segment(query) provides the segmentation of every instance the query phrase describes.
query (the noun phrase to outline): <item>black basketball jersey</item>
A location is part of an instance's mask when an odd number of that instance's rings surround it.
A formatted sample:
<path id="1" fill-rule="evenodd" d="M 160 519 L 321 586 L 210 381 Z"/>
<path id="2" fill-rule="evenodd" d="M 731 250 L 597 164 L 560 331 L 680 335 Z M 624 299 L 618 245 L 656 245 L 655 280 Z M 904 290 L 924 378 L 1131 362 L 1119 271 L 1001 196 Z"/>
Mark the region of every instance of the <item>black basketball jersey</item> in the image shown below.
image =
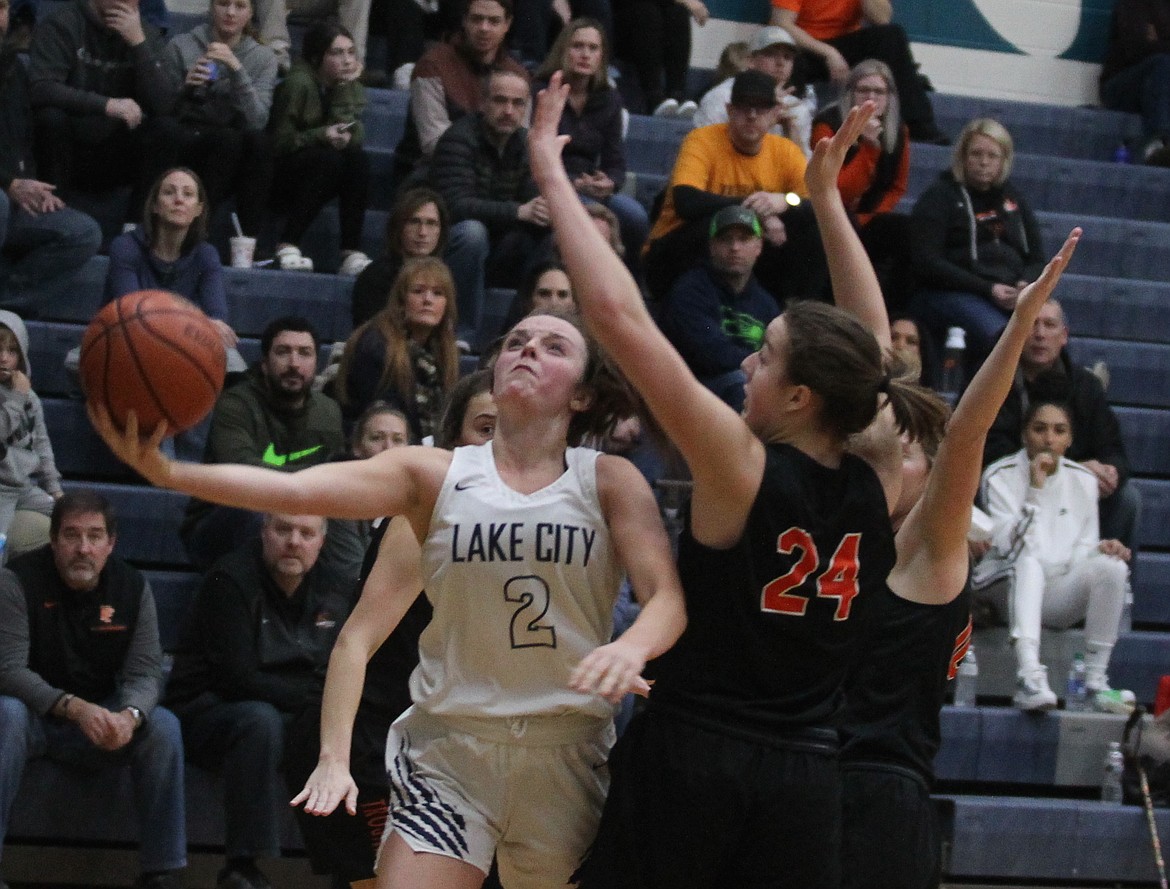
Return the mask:
<path id="1" fill-rule="evenodd" d="M 872 598 L 882 589 L 896 557 L 883 489 L 868 463 L 846 454 L 839 468 L 825 467 L 789 444 L 768 444 L 764 474 L 741 539 L 729 549 L 712 549 L 693 540 L 688 513 L 681 536 L 678 562 L 688 610 L 688 627 L 678 643 L 650 666 L 656 682 L 650 700 L 745 729 L 771 731 L 831 725 L 840 705 L 841 688 Z"/>
<path id="2" fill-rule="evenodd" d="M 842 761 L 895 765 L 914 770 L 929 783 L 933 780 L 933 761 L 940 744 L 939 711 L 971 640 L 971 590 L 969 578 L 960 595 L 947 605 L 927 605 L 902 599 L 887 588 L 878 593 L 862 655 L 849 679 L 841 725 Z"/>

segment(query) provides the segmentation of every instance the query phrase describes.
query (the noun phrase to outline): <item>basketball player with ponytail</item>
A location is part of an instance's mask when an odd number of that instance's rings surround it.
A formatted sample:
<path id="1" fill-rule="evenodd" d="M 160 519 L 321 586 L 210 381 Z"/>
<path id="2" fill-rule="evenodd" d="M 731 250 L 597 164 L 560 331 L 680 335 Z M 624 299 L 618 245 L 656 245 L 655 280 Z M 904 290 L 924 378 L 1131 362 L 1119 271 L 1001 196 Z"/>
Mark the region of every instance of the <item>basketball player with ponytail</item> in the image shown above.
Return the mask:
<path id="1" fill-rule="evenodd" d="M 889 377 L 874 336 L 843 310 L 817 303 L 796 303 L 768 326 L 762 349 L 745 360 L 745 404 L 740 417 L 698 382 L 652 321 L 634 283 L 593 230 L 563 171 L 557 127 L 567 92 L 556 76 L 539 98 L 529 143 L 532 170 L 550 209 L 558 243 L 586 322 L 687 461 L 695 487 L 680 542 L 678 562 L 688 609 L 688 628 L 678 643 L 647 670 L 656 681 L 646 710 L 635 718 L 610 756 L 613 782 L 595 847 L 582 870 L 581 887 L 794 887 L 835 889 L 839 881 L 840 805 L 836 723 L 842 686 L 876 595 L 896 561 L 885 488 L 869 464 L 846 452 L 847 439 L 873 422 L 879 403 L 889 402 L 899 426 L 920 437 L 941 424 L 944 414 L 923 389 Z M 834 138 L 845 146 L 856 139 L 865 115 L 853 114 Z M 838 268 L 834 290 L 858 286 Z"/>

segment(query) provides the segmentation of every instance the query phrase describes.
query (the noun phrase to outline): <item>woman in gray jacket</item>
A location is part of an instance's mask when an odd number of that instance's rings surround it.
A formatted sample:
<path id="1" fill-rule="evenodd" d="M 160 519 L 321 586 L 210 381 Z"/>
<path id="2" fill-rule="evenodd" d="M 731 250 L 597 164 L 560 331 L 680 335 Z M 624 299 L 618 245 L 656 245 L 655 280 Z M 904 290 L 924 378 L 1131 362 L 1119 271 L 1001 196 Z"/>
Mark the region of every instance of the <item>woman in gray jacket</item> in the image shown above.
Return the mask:
<path id="1" fill-rule="evenodd" d="M 234 193 L 240 221 L 246 233 L 254 235 L 259 231 L 272 180 L 273 153 L 266 127 L 277 77 L 277 55 L 251 36 L 252 0 L 212 0 L 209 22 L 173 39 L 167 49 L 166 62 L 172 77 L 183 82 L 174 111 L 177 125 L 170 127 L 173 144 L 178 148 L 175 162 L 193 168 L 204 181 L 212 208 Z"/>

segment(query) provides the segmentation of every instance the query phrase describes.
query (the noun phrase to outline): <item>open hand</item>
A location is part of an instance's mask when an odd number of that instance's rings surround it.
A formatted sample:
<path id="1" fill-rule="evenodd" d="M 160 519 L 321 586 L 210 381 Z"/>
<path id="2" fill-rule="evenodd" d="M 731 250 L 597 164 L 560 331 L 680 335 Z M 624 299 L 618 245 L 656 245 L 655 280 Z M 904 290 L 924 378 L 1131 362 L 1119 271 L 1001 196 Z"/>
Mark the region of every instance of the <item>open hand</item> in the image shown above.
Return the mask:
<path id="1" fill-rule="evenodd" d="M 296 806 L 303 803 L 306 813 L 319 816 L 326 816 L 332 813 L 343 800 L 346 810 L 351 815 L 355 815 L 358 795 L 358 788 L 345 764 L 331 761 L 319 761 L 314 770 L 307 780 L 304 787 L 290 802 L 290 806 Z"/>
<path id="2" fill-rule="evenodd" d="M 599 694 L 611 703 L 617 704 L 628 692 L 648 696 L 651 685 L 640 675 L 645 666 L 645 657 L 633 646 L 619 640 L 596 648 L 579 663 L 571 675 L 569 685 L 573 690 L 587 694 Z"/>
<path id="3" fill-rule="evenodd" d="M 168 430 L 166 422 L 160 422 L 157 428 L 146 438 L 140 437 L 136 413 L 132 410 L 128 413 L 125 430 L 118 430 L 104 404 L 91 401 L 87 403 L 87 412 L 92 424 L 113 454 L 153 484 L 160 487 L 167 487 L 171 474 L 171 461 L 160 451 L 160 445 Z"/>
<path id="4" fill-rule="evenodd" d="M 539 91 L 528 137 L 529 161 L 532 174 L 538 184 L 560 171 L 563 175 L 562 152 L 570 137 L 558 134 L 559 125 L 567 100 L 570 88 L 563 81 L 563 74 L 558 69 L 551 77 L 547 87 Z"/>
<path id="5" fill-rule="evenodd" d="M 838 177 L 848 152 L 861 135 L 876 109 L 876 105 L 871 101 L 867 101 L 852 108 L 835 134 L 818 142 L 806 168 L 805 179 L 810 195 L 824 196 L 838 193 Z"/>

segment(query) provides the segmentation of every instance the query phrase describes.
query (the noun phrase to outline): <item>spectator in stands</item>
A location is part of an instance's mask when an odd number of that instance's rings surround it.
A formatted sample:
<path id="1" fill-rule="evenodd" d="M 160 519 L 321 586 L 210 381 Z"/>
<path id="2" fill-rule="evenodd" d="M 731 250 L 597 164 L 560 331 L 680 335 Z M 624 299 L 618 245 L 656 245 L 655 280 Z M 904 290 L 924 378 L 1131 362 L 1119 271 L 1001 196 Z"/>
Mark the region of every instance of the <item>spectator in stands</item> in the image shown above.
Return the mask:
<path id="1" fill-rule="evenodd" d="M 777 302 L 754 277 L 753 270 L 763 248 L 763 228 L 757 213 L 741 205 L 731 205 L 716 213 L 710 225 L 707 261 L 679 276 L 662 307 L 659 320 L 663 331 L 699 380 L 734 409 L 742 411 L 746 376 L 741 366 L 748 356 L 761 348 L 766 327 L 780 312 Z"/>
<path id="2" fill-rule="evenodd" d="M 395 151 L 395 178 L 398 183 L 427 181 L 427 169 L 439 139 L 456 120 L 479 110 L 482 104 L 482 83 L 485 76 L 494 71 L 510 71 L 526 77 L 524 67 L 508 53 L 505 43 L 512 21 L 512 0 L 468 0 L 462 20 L 462 30 L 447 43 L 440 43 L 423 54 L 412 71 L 410 87 L 410 107 L 403 137 Z"/>
<path id="3" fill-rule="evenodd" d="M 811 138 L 813 117 L 817 109 L 816 95 L 811 87 L 793 79 L 797 54 L 795 41 L 785 29 L 773 25 L 758 30 L 750 45 L 751 50 L 746 67 L 760 71 L 776 80 L 779 85 L 778 99 L 781 106 L 780 117 L 771 132 L 788 138 L 799 146 L 807 157 L 811 154 Z M 696 127 L 728 122 L 728 106 L 735 74 L 720 81 L 703 95 L 693 121 Z"/>
<path id="4" fill-rule="evenodd" d="M 302 317 L 284 316 L 269 322 L 260 339 L 261 358 L 242 382 L 223 392 L 214 407 L 204 463 L 243 463 L 287 472 L 325 462 L 345 447 L 340 409 L 334 400 L 311 389 L 317 366 L 317 336 L 310 322 Z M 259 535 L 261 516 L 257 513 L 214 506 L 203 501 L 191 500 L 180 532 L 191 562 L 205 572 L 214 561 L 244 541 Z"/>
<path id="5" fill-rule="evenodd" d="M 266 131 L 277 75 L 277 59 L 272 49 L 253 38 L 251 0 L 212 0 L 209 22 L 171 40 L 165 57 L 172 77 L 183 83 L 168 134 L 176 151 L 175 160 L 196 170 L 205 183 L 211 204 L 217 207 L 234 194 L 236 209 L 244 232 L 253 235 L 260 233 L 271 188 L 274 160 L 271 136 Z"/>
<path id="6" fill-rule="evenodd" d="M 710 13 L 703 0 L 627 0 L 614 4 L 615 34 L 615 55 L 629 64 L 636 76 L 643 100 L 641 112 L 664 117 L 690 117 L 697 111 L 696 103 L 686 98 L 686 80 L 690 62 L 692 40 L 691 20 L 701 27 L 707 23 Z"/>
<path id="7" fill-rule="evenodd" d="M 452 238 L 465 239 L 469 249 L 486 258 L 483 275 L 490 286 L 515 287 L 526 269 L 552 244 L 547 209 L 530 177 L 527 152 L 527 131 L 523 125 L 529 109 L 529 90 L 527 78 L 507 70 L 491 73 L 480 112 L 457 120 L 440 138 L 430 169 L 431 185 L 442 194 L 453 218 Z"/>
<path id="8" fill-rule="evenodd" d="M 307 699 L 320 694 L 323 673 L 336 636 L 352 607 L 352 584 L 319 563 L 318 557 L 324 540 L 326 520 L 320 516 L 265 514 L 260 539 L 248 541 L 217 561 L 205 578 L 185 622 L 165 698 L 180 719 L 187 758 L 198 765 L 220 771 L 224 779 L 226 866 L 219 872 L 216 889 L 271 889 L 268 881 L 256 864 L 256 857 L 279 857 L 282 816 L 287 797 L 281 772 L 285 728 Z"/>
<path id="9" fill-rule="evenodd" d="M 932 388 L 935 384 L 938 373 L 937 362 L 930 338 L 922 336 L 918 323 L 913 317 L 905 314 L 894 314 L 890 320 L 890 334 L 894 353 L 904 366 L 906 374 L 915 382 Z"/>
<path id="10" fill-rule="evenodd" d="M 813 142 L 829 137 L 840 128 L 843 112 L 868 100 L 875 104 L 875 112 L 845 162 L 838 183 L 842 197 L 877 273 L 888 308 L 892 311 L 902 310 L 912 295 L 913 283 L 911 272 L 909 215 L 894 211 L 906 192 L 910 167 L 910 148 L 909 131 L 901 121 L 896 85 L 889 67 L 879 60 L 869 59 L 859 63 L 849 72 L 840 101 L 828 107 L 816 119 L 813 129 Z"/>
<path id="11" fill-rule="evenodd" d="M 603 29 L 606 41 L 612 44 L 613 36 L 613 13 L 610 0 L 515 0 L 514 26 L 510 35 L 512 48 L 527 68 L 534 69 L 544 61 L 552 46 L 553 40 L 574 18 L 587 17 L 597 20 Z"/>
<path id="12" fill-rule="evenodd" d="M 978 118 L 966 124 L 954 148 L 951 165 L 918 199 L 911 213 L 912 252 L 918 289 L 913 301 L 913 312 L 940 342 L 950 325 L 965 329 L 968 370 L 973 371 L 989 353 L 1013 309 L 1020 288 L 1036 278 L 1045 262 L 1038 224 L 1030 207 L 1009 179 L 1014 153 L 1012 138 L 1005 127 L 990 118 Z"/>
<path id="13" fill-rule="evenodd" d="M 1074 365 L 1067 352 L 1069 330 L 1062 307 L 1056 299 L 1050 299 L 1041 310 L 1022 356 L 1015 383 L 1000 411 L 989 435 L 985 450 L 985 465 L 1014 452 L 1024 426 L 1023 417 L 1033 400 L 1055 397 L 1067 405 L 1071 419 L 1072 442 L 1067 451 L 1067 458 L 1078 462 L 1096 477 L 1098 485 L 1100 530 L 1104 538 L 1116 538 L 1131 549 L 1137 546 L 1137 529 L 1141 507 L 1140 491 L 1130 480 L 1130 468 L 1118 419 L 1109 404 L 1102 383 L 1090 370 Z"/>
<path id="14" fill-rule="evenodd" d="M 575 313 L 577 308 L 568 274 L 559 260 L 546 260 L 531 268 L 520 285 L 504 320 L 503 330 L 509 330 L 523 318 L 535 311 L 560 315 Z"/>
<path id="15" fill-rule="evenodd" d="M 276 90 L 269 125 L 275 139 L 276 161 L 274 204 L 286 217 L 275 255 L 281 268 L 312 271 L 313 261 L 304 257 L 298 245 L 314 218 L 328 202 L 337 197 L 340 226 L 341 275 L 357 276 L 371 262 L 361 249 L 362 229 L 368 202 L 369 158 L 363 148 L 365 92 L 358 80 L 361 71 L 351 34 L 331 20 L 316 24 L 305 34 L 302 58 Z"/>
<path id="16" fill-rule="evenodd" d="M 802 199 L 806 192 L 804 181 L 806 158 L 794 142 L 769 132 L 780 114 L 774 79 L 757 70 L 747 70 L 735 78 L 728 108 L 729 122 L 695 129 L 684 138 L 666 192 L 662 210 L 651 232 L 645 259 L 647 282 L 653 297 L 665 298 L 677 276 L 700 261 L 704 255 L 712 216 L 726 206 L 741 205 L 756 213 L 763 227 L 764 245 L 755 275 L 776 298 L 819 296 L 826 278 L 823 254 L 811 209 Z"/>
<path id="17" fill-rule="evenodd" d="M 913 140 L 941 144 L 949 142 L 935 124 L 933 111 L 904 29 L 892 22 L 893 8 L 890 0 L 772 0 L 772 24 L 787 28 L 803 53 L 814 80 L 829 79 L 838 84 L 845 84 L 851 67 L 865 59 L 877 59 L 886 63 L 893 73 L 904 119 Z"/>
<path id="18" fill-rule="evenodd" d="M 61 198 L 54 194 L 55 186 L 38 179 L 32 150 L 28 74 L 14 46 L 9 42 L 0 42 L 0 304 L 32 319 L 43 313 L 71 282 L 77 270 L 95 254 L 101 242 L 101 230 L 95 221 L 81 212 L 67 208 Z M 0 41 L 4 41 L 8 30 L 9 0 L 0 0 Z"/>
<path id="19" fill-rule="evenodd" d="M 431 257 L 409 260 L 398 276 L 386 307 L 353 332 L 347 342 L 336 381 L 336 390 L 344 415 L 353 420 L 378 400 L 401 410 L 409 419 L 412 437 L 417 441 L 433 433 L 445 396 L 459 377 L 459 359 L 454 334 L 456 312 L 452 277 L 441 260 Z"/>
<path id="20" fill-rule="evenodd" d="M 624 109 L 621 94 L 608 80 L 609 47 L 602 24 L 595 19 L 581 18 L 572 21 L 562 29 L 546 59 L 536 73 L 539 89 L 555 71 L 562 70 L 564 82 L 570 85 L 569 99 L 560 123 L 560 133 L 571 137 L 563 152 L 564 163 L 576 190 L 583 200 L 600 202 L 613 210 L 619 221 L 627 256 L 639 256 L 649 230 L 647 210 L 633 196 L 621 193 L 626 177 L 627 164 L 623 128 Z"/>
<path id="21" fill-rule="evenodd" d="M 1162 0 L 1119 0 L 1114 7 L 1110 39 L 1100 77 L 1100 92 L 1103 104 L 1109 108 L 1140 114 L 1142 119 L 1143 140 L 1136 153 L 1142 162 L 1170 165 L 1170 7 Z"/>
<path id="22" fill-rule="evenodd" d="M 22 547 L 32 549 L 49 542 L 49 519 L 55 503 L 62 495 L 61 482 L 44 418 L 43 407 L 30 382 L 31 370 L 28 359 L 28 333 L 22 318 L 11 312 L 0 309 L 0 440 L 4 445 L 0 461 L 0 534 L 7 540 L 15 517 L 20 514 L 23 521 Z M 0 561 L 13 554 L 11 544 L 0 554 Z"/>
<path id="23" fill-rule="evenodd" d="M 101 494 L 79 489 L 59 498 L 53 510 L 50 545 L 13 560 L 0 574 L 0 844 L 5 836 L 25 764 L 30 758 L 43 757 L 91 772 L 119 765 L 130 769 L 139 824 L 141 875 L 135 889 L 180 889 L 177 871 L 187 864 L 182 740 L 178 721 L 170 711 L 157 706 L 164 679 L 154 597 L 145 577 L 113 554 L 118 527 L 113 509 Z"/>
<path id="24" fill-rule="evenodd" d="M 186 168 L 175 168 L 164 173 L 153 185 L 147 197 L 142 226 L 117 237 L 110 243 L 110 254 L 103 304 L 130 293 L 146 289 L 162 289 L 177 293 L 198 305 L 212 321 L 227 348 L 234 348 L 239 339 L 227 321 L 228 309 L 222 269 L 218 253 L 206 240 L 210 208 L 206 191 L 198 175 Z"/>
<path id="25" fill-rule="evenodd" d="M 450 219 L 446 204 L 439 193 L 428 187 L 410 188 L 400 196 L 387 221 L 385 235 L 385 255 L 374 260 L 358 277 L 353 288 L 353 327 L 358 327 L 386 306 L 393 285 L 404 263 L 409 259 L 430 256 L 442 257 L 447 264 L 455 283 L 458 307 L 457 337 L 465 343 L 477 342 L 479 321 L 482 311 L 484 257 L 477 252 L 478 248 L 464 239 L 450 237 Z"/>
<path id="26" fill-rule="evenodd" d="M 751 51 L 751 44 L 746 41 L 734 41 L 727 44 L 721 52 L 717 65 L 712 76 L 712 86 L 722 83 L 724 80 L 733 79 L 735 75 L 748 68 Z"/>
<path id="27" fill-rule="evenodd" d="M 418 559 L 416 546 L 400 553 L 393 535 L 386 535 L 391 521 L 382 521 L 366 554 L 362 572 L 361 599 L 339 635 L 325 682 L 331 690 L 339 680 L 361 691 L 351 699 L 356 713 L 346 727 L 344 743 L 338 743 L 327 716 L 323 734 L 321 701 L 308 703 L 289 731 L 286 770 L 294 804 L 306 802 L 296 810 L 314 872 L 336 874 L 335 886 L 368 886 L 372 880 L 375 853 L 381 839 L 389 792 L 385 762 L 386 740 L 391 723 L 411 704 L 408 681 L 419 660 L 418 640 L 433 616 L 430 602 L 414 588 L 412 604 L 390 634 L 377 639 L 365 635 L 381 632 L 367 620 L 376 615 L 378 624 L 392 612 L 386 599 L 402 576 L 395 560 Z M 480 370 L 462 378 L 452 390 L 436 432 L 435 445 L 446 449 L 489 442 L 494 434 L 496 415 L 490 371 Z M 326 772 L 343 767 L 354 782 L 353 795 L 325 818 L 309 792 Z M 500 886 L 491 877 L 484 886 Z M 397 524 L 406 525 L 406 518 L 398 517 Z"/>
<path id="28" fill-rule="evenodd" d="M 1052 709 L 1058 702 L 1047 681 L 1047 669 L 1039 662 L 1041 626 L 1063 629 L 1085 620 L 1086 688 L 1099 709 L 1122 712 L 1133 707 L 1133 692 L 1111 690 L 1107 676 L 1108 662 L 1118 635 L 1128 576 L 1129 548 L 1116 539 L 1101 539 L 1097 517 L 1097 478 L 1088 468 L 1064 457 L 1073 439 L 1072 415 L 1065 405 L 1036 399 L 1024 415 L 1023 449 L 991 464 L 982 475 L 981 498 L 994 523 L 991 549 L 976 566 L 972 580 L 977 594 L 991 602 L 1009 623 L 1019 671 L 1014 703 L 1023 710 Z"/>
<path id="29" fill-rule="evenodd" d="M 165 65 L 165 47 L 158 31 L 140 18 L 137 0 L 70 0 L 37 24 L 30 50 L 30 96 L 34 114 L 38 168 L 45 180 L 61 188 L 71 187 L 98 190 L 128 183 L 134 185 L 126 218 L 135 223 L 140 216 L 146 190 L 167 164 L 156 119 L 172 110 L 178 87 Z"/>
<path id="30" fill-rule="evenodd" d="M 371 0 L 256 0 L 255 17 L 260 41 L 273 49 L 282 71 L 288 71 L 290 67 L 290 50 L 291 44 L 287 21 L 289 14 L 313 20 L 313 28 L 332 18 L 353 40 L 358 65 L 364 64 L 369 24 Z"/>
<path id="31" fill-rule="evenodd" d="M 338 456 L 338 460 L 367 459 L 391 448 L 408 446 L 413 443 L 407 418 L 401 411 L 384 402 L 374 402 L 363 412 L 354 425 L 348 452 Z M 329 518 L 325 542 L 320 555 L 321 563 L 354 584 L 358 581 L 363 560 L 373 538 L 376 523 L 368 521 Z"/>

